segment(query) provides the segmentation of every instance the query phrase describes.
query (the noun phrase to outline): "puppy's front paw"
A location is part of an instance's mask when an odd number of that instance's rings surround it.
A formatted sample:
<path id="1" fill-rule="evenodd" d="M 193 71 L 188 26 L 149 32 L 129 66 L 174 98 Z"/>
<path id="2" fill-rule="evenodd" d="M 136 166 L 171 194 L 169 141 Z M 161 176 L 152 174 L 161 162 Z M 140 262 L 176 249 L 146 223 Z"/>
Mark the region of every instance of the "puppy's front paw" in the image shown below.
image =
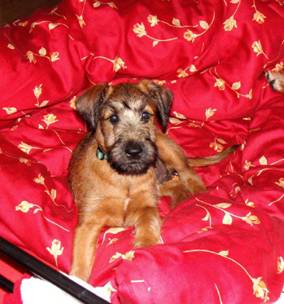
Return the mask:
<path id="1" fill-rule="evenodd" d="M 274 90 L 284 93 L 284 72 L 281 72 L 269 71 L 265 73 L 265 76 L 268 82 Z"/>
<path id="2" fill-rule="evenodd" d="M 160 237 L 156 236 L 151 237 L 147 236 L 149 237 L 141 237 L 136 239 L 134 243 L 134 246 L 137 248 L 150 246 L 162 243 Z"/>
<path id="3" fill-rule="evenodd" d="M 85 269 L 82 267 L 72 267 L 70 274 L 71 275 L 75 277 L 77 277 L 87 282 L 89 278 L 90 272 L 86 269 Z"/>
<path id="4" fill-rule="evenodd" d="M 153 219 L 152 221 L 147 223 L 144 227 L 141 226 L 136 229 L 134 244 L 135 247 L 145 247 L 155 245 L 161 243 L 160 226 L 160 220 L 158 219 Z"/>

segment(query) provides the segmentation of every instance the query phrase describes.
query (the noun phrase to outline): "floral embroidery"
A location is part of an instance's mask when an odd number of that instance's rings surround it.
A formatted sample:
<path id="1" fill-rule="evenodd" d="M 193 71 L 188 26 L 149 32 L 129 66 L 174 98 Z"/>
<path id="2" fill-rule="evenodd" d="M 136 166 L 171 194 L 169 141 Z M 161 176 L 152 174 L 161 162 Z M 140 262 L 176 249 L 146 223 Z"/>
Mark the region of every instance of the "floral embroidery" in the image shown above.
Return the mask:
<path id="1" fill-rule="evenodd" d="M 140 38 L 145 37 L 150 38 L 148 39 L 152 40 L 152 46 L 154 47 L 158 45 L 159 43 L 164 42 L 168 42 L 179 39 L 176 37 L 169 38 L 165 39 L 159 39 L 152 36 L 148 35 L 146 30 L 145 27 L 144 23 L 143 22 L 141 23 L 136 23 L 133 27 L 133 31 L 136 35 L 136 36 Z"/>
<path id="2" fill-rule="evenodd" d="M 52 124 L 56 123 L 58 121 L 57 116 L 51 113 L 49 114 L 44 115 L 42 120 L 46 125 L 46 127 L 44 128 L 45 127 L 41 124 L 38 125 L 39 130 L 40 129 L 48 129 L 48 127 Z"/>
<path id="3" fill-rule="evenodd" d="M 226 141 L 220 138 L 215 138 L 214 142 L 211 142 L 209 145 L 210 148 L 213 148 L 217 153 L 218 151 L 218 153 L 223 151 L 224 150 L 224 146 L 226 143 Z"/>
<path id="4" fill-rule="evenodd" d="M 18 146 L 19 149 L 23 152 L 27 154 L 30 154 L 31 150 L 34 149 L 40 149 L 42 148 L 34 147 L 22 141 Z"/>
<path id="5" fill-rule="evenodd" d="M 261 43 L 258 39 L 258 41 L 255 41 L 253 42 L 251 48 L 252 46 L 253 52 L 257 55 L 255 56 L 263 55 L 267 60 L 268 58 L 268 57 L 263 50 L 263 48 Z"/>
<path id="6" fill-rule="evenodd" d="M 131 251 L 129 251 L 124 254 L 117 252 L 116 253 L 116 254 L 112 256 L 109 262 L 111 263 L 112 262 L 120 258 L 124 259 L 122 260 L 132 261 L 135 257 L 135 253 L 132 249 Z"/>
<path id="7" fill-rule="evenodd" d="M 213 116 L 214 116 L 214 115 L 217 110 L 218 109 L 213 108 L 209 108 L 205 110 L 205 116 L 206 120 L 207 120 Z"/>
<path id="8" fill-rule="evenodd" d="M 269 163 L 268 162 L 265 156 L 261 156 L 259 159 L 259 164 L 265 166 Z"/>
<path id="9" fill-rule="evenodd" d="M 239 219 L 252 226 L 255 225 L 259 225 L 261 222 L 258 217 L 250 212 L 243 216 L 235 214 L 225 209 L 229 209 L 231 206 L 231 204 L 225 202 L 214 204 L 209 203 L 204 201 L 199 198 L 195 197 L 195 200 L 198 202 L 198 206 L 206 206 L 218 210 L 224 214 L 222 221 L 223 225 L 232 225 L 233 221 L 234 217 L 235 218 Z M 209 226 L 211 227 L 212 218 L 208 209 L 207 207 L 206 212 L 206 216 L 201 220 L 206 221 L 210 221 L 210 225 Z"/>
<path id="10" fill-rule="evenodd" d="M 51 62 L 55 62 L 59 60 L 60 59 L 60 55 L 58 51 L 52 52 L 49 55 L 47 51 L 44 47 L 41 47 L 38 51 L 38 53 L 36 53 L 30 50 L 26 52 L 26 56 L 30 63 L 34 63 L 35 64 L 37 62 L 36 57 L 46 58 L 47 59 Z"/>
<path id="11" fill-rule="evenodd" d="M 47 194 L 53 202 L 53 203 L 57 203 L 55 202 L 57 194 L 57 193 L 56 189 L 51 189 L 49 190 L 45 182 L 45 181 L 44 177 L 40 174 L 35 178 L 33 179 L 35 183 L 40 184 L 38 185 L 43 185 L 45 189 L 45 193 L 47 193 Z"/>
<path id="12" fill-rule="evenodd" d="M 9 43 L 8 42 L 7 46 L 9 49 L 14 50 L 15 48 L 15 46 L 13 44 Z"/>
<path id="13" fill-rule="evenodd" d="M 121 69 L 126 69 L 126 67 L 125 63 L 120 57 L 116 57 L 113 61 L 113 69 L 116 73 L 117 72 Z"/>
<path id="14" fill-rule="evenodd" d="M 60 240 L 54 239 L 50 247 L 46 247 L 47 251 L 52 255 L 53 255 L 55 262 L 56 267 L 58 267 L 58 257 L 62 255 L 64 250 L 64 247 L 62 247 L 61 242 Z"/>
<path id="15" fill-rule="evenodd" d="M 3 107 L 2 109 L 9 115 L 13 114 L 17 112 L 17 108 L 13 107 Z"/>
<path id="16" fill-rule="evenodd" d="M 35 105 L 40 108 L 42 107 L 46 107 L 44 106 L 48 105 L 49 101 L 48 100 L 44 100 L 40 102 L 39 99 L 42 94 L 42 90 L 43 84 L 39 84 L 39 85 L 34 87 L 33 91 L 35 98 L 36 96 L 37 103 L 36 101 Z"/>
<path id="17" fill-rule="evenodd" d="M 229 19 L 225 20 L 223 24 L 224 24 L 224 30 L 227 31 L 231 31 L 235 28 L 237 28 L 237 24 L 236 20 L 232 15 Z"/>
<path id="18" fill-rule="evenodd" d="M 263 280 L 262 277 L 255 278 L 257 279 L 252 278 L 253 284 L 253 293 L 256 297 L 264 300 L 264 302 L 270 301 L 269 300 L 269 291 L 267 288 L 266 284 Z"/>
<path id="19" fill-rule="evenodd" d="M 252 276 L 245 267 L 236 260 L 228 256 L 229 251 L 228 250 L 217 252 L 211 251 L 213 250 L 199 249 L 191 249 L 189 250 L 184 250 L 183 253 L 185 254 L 196 253 L 200 253 L 214 255 L 221 257 L 231 262 L 239 267 L 248 277 L 251 280 L 252 284 L 253 294 L 254 294 L 256 298 L 260 298 L 261 299 L 265 302 L 269 301 L 269 291 L 266 284 L 262 278 L 263 277 L 258 277 L 256 278 L 252 277 Z"/>
<path id="20" fill-rule="evenodd" d="M 224 31 L 228 32 L 233 30 L 237 28 L 237 22 L 235 18 L 235 16 L 237 13 L 240 6 L 241 0 L 231 0 L 230 3 L 233 4 L 238 4 L 233 14 L 227 19 L 223 22 L 224 27 Z"/>
<path id="21" fill-rule="evenodd" d="M 279 179 L 277 182 L 275 182 L 276 185 L 284 189 L 284 178 L 282 177 L 280 178 Z"/>
<path id="22" fill-rule="evenodd" d="M 112 1 L 110 2 L 106 2 L 96 1 L 93 3 L 93 7 L 96 8 L 98 8 L 102 6 L 103 5 L 107 5 L 112 8 L 114 9 L 118 9 L 117 5 L 113 2 Z"/>
<path id="23" fill-rule="evenodd" d="M 19 212 L 21 212 L 27 214 L 32 210 L 33 210 L 32 214 L 36 214 L 40 212 L 43 213 L 43 211 L 42 207 L 37 204 L 28 202 L 29 201 L 24 200 L 15 207 L 15 210 Z M 69 232 L 69 229 L 66 228 L 50 219 L 43 214 L 43 218 L 48 222 L 67 232 Z"/>
<path id="24" fill-rule="evenodd" d="M 219 76 L 215 68 L 215 70 L 213 72 L 211 69 L 209 74 L 214 77 L 215 80 L 214 87 L 218 88 L 221 91 L 225 91 L 226 87 L 227 88 L 233 92 L 235 93 L 238 98 L 243 97 L 248 99 L 251 100 L 253 96 L 253 94 L 252 90 L 245 94 L 240 92 L 241 87 L 241 83 L 240 81 L 236 81 L 231 84 L 227 83 L 222 77 Z"/>
<path id="25" fill-rule="evenodd" d="M 216 87 L 220 90 L 225 90 L 225 81 L 223 79 L 217 78 L 216 77 L 214 87 Z"/>
<path id="26" fill-rule="evenodd" d="M 260 24 L 263 24 L 265 22 L 266 16 L 257 9 L 255 0 L 253 0 L 253 4 L 252 7 L 254 8 L 255 12 L 253 15 L 253 19 L 252 20 Z"/>
<path id="27" fill-rule="evenodd" d="M 27 212 L 31 211 L 29 210 L 34 208 L 33 214 L 34 212 L 34 214 L 38 212 L 38 211 L 42 211 L 42 209 L 39 205 L 31 203 L 27 201 L 23 201 L 18 205 L 17 205 L 15 209 L 16 211 L 20 211 L 24 213 L 29 213 Z"/>

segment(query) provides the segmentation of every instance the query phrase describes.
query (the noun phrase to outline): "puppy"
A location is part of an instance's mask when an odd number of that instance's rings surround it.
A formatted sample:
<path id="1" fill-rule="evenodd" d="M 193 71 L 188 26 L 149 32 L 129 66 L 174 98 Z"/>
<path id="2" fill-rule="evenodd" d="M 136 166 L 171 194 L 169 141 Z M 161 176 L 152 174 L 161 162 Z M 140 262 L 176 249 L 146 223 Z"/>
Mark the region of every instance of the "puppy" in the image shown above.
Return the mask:
<path id="1" fill-rule="evenodd" d="M 274 90 L 279 92 L 284 93 L 284 71 L 280 72 L 272 71 L 267 71 L 265 75 L 267 80 Z"/>
<path id="2" fill-rule="evenodd" d="M 157 207 L 158 198 L 163 195 L 169 195 L 175 204 L 190 196 L 205 190 L 205 186 L 200 178 L 191 167 L 190 163 L 179 146 L 163 133 L 167 126 L 172 99 L 171 92 L 153 82 L 144 80 L 137 84 L 120 84 L 115 86 L 103 85 L 95 86 L 77 100 L 77 110 L 87 122 L 90 131 L 74 151 L 69 168 L 69 181 L 78 209 L 79 214 L 78 225 L 75 232 L 72 269 L 72 274 L 85 280 L 89 278 L 95 254 L 96 245 L 99 233 L 103 226 L 135 226 L 134 244 L 136 247 L 147 246 L 159 243 L 161 222 Z M 233 150 L 229 149 L 214 157 L 196 160 L 195 165 L 205 165 L 215 163 L 227 156 Z"/>

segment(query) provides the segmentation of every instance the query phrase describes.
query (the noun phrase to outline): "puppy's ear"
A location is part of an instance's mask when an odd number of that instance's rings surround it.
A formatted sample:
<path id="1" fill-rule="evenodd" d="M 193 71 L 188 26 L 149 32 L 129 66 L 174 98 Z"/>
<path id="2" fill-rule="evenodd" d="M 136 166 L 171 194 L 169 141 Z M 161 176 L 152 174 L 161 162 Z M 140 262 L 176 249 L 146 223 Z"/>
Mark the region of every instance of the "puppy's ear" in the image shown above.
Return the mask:
<path id="1" fill-rule="evenodd" d="M 106 99 L 109 95 L 108 93 L 110 87 L 107 85 L 98 85 L 93 87 L 86 92 L 77 99 L 76 104 L 76 108 L 79 113 L 87 123 L 88 128 L 92 131 L 95 131 L 97 126 L 98 121 L 100 117 L 100 111 L 103 104 Z"/>
<path id="2" fill-rule="evenodd" d="M 159 85 L 152 81 L 147 80 L 143 80 L 138 84 L 138 88 L 143 92 L 149 96 L 154 102 L 157 108 L 157 115 L 162 127 L 162 131 L 165 132 L 169 120 L 169 116 L 173 98 L 172 92 L 170 90 L 163 87 Z"/>

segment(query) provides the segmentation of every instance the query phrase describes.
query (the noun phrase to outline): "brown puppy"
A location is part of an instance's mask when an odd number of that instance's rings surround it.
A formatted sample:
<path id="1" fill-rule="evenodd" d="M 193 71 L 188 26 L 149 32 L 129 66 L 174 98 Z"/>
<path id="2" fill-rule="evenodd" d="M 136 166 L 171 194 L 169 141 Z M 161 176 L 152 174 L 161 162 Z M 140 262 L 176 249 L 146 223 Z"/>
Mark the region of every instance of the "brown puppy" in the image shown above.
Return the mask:
<path id="1" fill-rule="evenodd" d="M 160 195 L 170 195 L 176 204 L 190 195 L 206 190 L 204 184 L 191 167 L 181 148 L 165 135 L 157 126 L 158 121 L 164 132 L 168 122 L 170 108 L 172 101 L 172 95 L 170 91 L 150 81 L 142 81 L 137 84 L 121 84 L 114 86 L 102 85 L 94 87 L 77 100 L 77 109 L 89 125 L 90 132 L 75 150 L 69 168 L 69 179 L 71 187 L 79 212 L 79 221 L 75 234 L 73 255 L 72 274 L 87 281 L 89 277 L 95 254 L 95 249 L 98 236 L 103 226 L 135 226 L 135 246 L 139 247 L 160 243 L 160 228 L 161 222 L 157 208 L 157 202 Z M 217 156 L 196 161 L 197 165 L 206 165 L 218 162 L 233 150 L 227 150 Z"/>
<path id="2" fill-rule="evenodd" d="M 280 72 L 274 71 L 267 71 L 265 75 L 267 80 L 274 90 L 284 93 L 284 71 Z"/>

